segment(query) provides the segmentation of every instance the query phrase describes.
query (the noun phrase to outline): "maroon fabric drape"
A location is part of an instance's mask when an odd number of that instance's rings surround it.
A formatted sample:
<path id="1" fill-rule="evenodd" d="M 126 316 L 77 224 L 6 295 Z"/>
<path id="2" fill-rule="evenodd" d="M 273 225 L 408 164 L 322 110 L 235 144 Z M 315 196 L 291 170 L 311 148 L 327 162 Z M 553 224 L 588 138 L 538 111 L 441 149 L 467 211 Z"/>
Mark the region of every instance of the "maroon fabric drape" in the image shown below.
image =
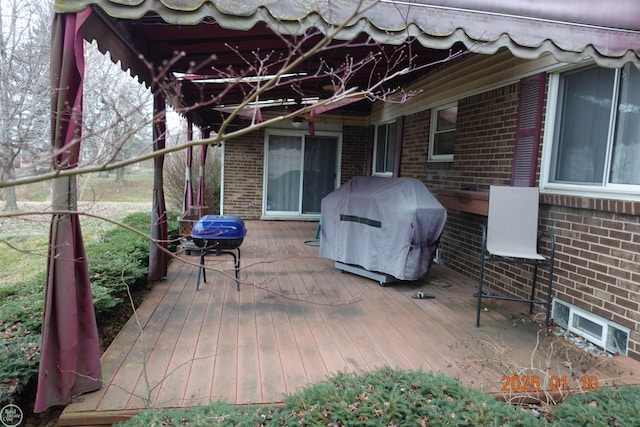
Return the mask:
<path id="1" fill-rule="evenodd" d="M 163 186 L 163 173 L 164 155 L 154 157 L 154 177 L 153 190 L 152 213 L 151 236 L 153 240 L 150 245 L 149 266 L 148 276 L 149 280 L 158 280 L 166 276 L 168 268 L 169 257 L 166 251 L 168 247 L 168 229 L 166 207 Z M 153 129 L 154 151 L 165 149 L 166 135 L 166 107 L 164 97 L 159 89 L 155 87 L 154 94 L 154 118 Z"/>
<path id="2" fill-rule="evenodd" d="M 193 187 L 191 179 L 191 172 L 193 155 L 193 151 L 191 146 L 186 148 L 185 163 L 185 185 L 184 192 L 183 211 L 186 213 L 193 204 Z M 187 130 L 187 139 L 190 143 L 193 139 L 193 125 L 190 119 L 188 119 Z"/>
<path id="3" fill-rule="evenodd" d="M 96 390 L 101 387 L 100 347 L 85 253 L 79 219 L 77 213 L 60 213 L 52 215 L 51 223 L 40 363 L 34 412 L 42 412 L 51 406 L 68 404 L 74 395 Z M 91 12 L 88 8 L 77 14 L 54 15 L 53 21 L 51 51 L 52 112 L 51 141 L 57 168 L 66 169 L 76 168 L 79 156 L 82 121 L 82 106 L 84 66 L 83 49 L 83 39 L 80 28 Z M 54 211 L 77 211 L 75 177 L 59 177 L 54 182 L 52 205 Z"/>
<path id="4" fill-rule="evenodd" d="M 206 160 L 208 145 L 204 144 L 206 145 L 201 145 L 200 157 L 198 190 L 198 195 L 197 202 L 199 206 L 206 206 L 205 187 L 205 179 L 206 173 L 205 168 Z M 206 129 L 202 129 L 202 135 L 203 139 L 209 138 L 210 134 L 210 130 Z"/>

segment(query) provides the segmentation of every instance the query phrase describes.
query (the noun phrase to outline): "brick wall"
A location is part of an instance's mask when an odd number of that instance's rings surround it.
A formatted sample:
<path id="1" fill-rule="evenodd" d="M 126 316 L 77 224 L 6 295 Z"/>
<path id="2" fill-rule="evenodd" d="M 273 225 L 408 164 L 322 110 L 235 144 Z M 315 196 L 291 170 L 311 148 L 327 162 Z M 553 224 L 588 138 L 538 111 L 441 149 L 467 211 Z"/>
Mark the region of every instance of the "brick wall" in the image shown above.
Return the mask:
<path id="1" fill-rule="evenodd" d="M 572 304 L 631 329 L 628 355 L 640 360 L 640 243 L 640 203 L 557 195 L 542 195 L 541 225 L 554 230 L 556 237 L 556 264 L 554 288 L 554 295 Z"/>
<path id="2" fill-rule="evenodd" d="M 257 219 L 261 217 L 263 182 L 264 160 L 264 132 L 256 131 L 224 143 L 224 215 L 238 215 L 245 219 Z"/>
<path id="3" fill-rule="evenodd" d="M 630 328 L 629 355 L 640 360 L 640 236 L 640 202 L 630 202 L 557 195 L 541 195 L 540 225 L 553 231 L 557 238 L 554 277 L 554 295 L 583 309 Z M 406 116 L 401 176 L 417 176 L 432 190 L 469 186 L 486 192 L 489 185 L 509 185 L 517 114 L 518 85 L 514 84 L 459 100 L 455 163 L 437 163 L 427 162 L 430 111 L 424 111 Z M 447 223 L 441 240 L 445 250 L 445 261 L 448 266 L 473 278 L 478 278 L 480 261 L 481 225 L 487 221 L 484 216 L 449 210 Z M 486 280 L 498 292 L 526 297 L 531 274 L 531 267 L 505 264 L 493 265 L 485 271 Z M 546 292 L 546 271 L 540 277 L 538 286 Z"/>
<path id="4" fill-rule="evenodd" d="M 511 176 L 511 164 L 513 153 L 517 115 L 517 108 L 518 96 L 517 83 L 460 100 L 458 104 L 458 119 L 456 136 L 455 157 L 453 168 L 455 173 L 454 182 L 449 181 L 446 185 L 456 187 L 468 186 L 481 190 L 487 190 L 489 185 L 509 185 Z"/>
<path id="5" fill-rule="evenodd" d="M 426 176 L 427 166 L 428 146 L 430 119 L 431 110 L 425 110 L 405 117 L 403 135 L 403 142 L 401 162 L 400 176 L 405 177 L 423 178 Z M 449 166 L 449 163 L 443 163 L 444 165 Z"/>
<path id="6" fill-rule="evenodd" d="M 517 83 L 506 86 L 459 100 L 458 105 L 458 119 L 456 133 L 455 160 L 448 174 L 438 171 L 439 179 L 431 184 L 435 189 L 452 188 L 470 188 L 487 192 L 489 185 L 509 185 L 510 181 L 517 120 L 518 88 Z M 449 211 L 448 224 L 442 239 L 446 258 L 453 268 L 476 279 L 479 275 L 481 239 L 481 224 L 486 224 L 486 217 L 469 213 Z M 520 297 L 528 298 L 531 271 L 529 267 L 520 265 L 491 263 L 485 267 L 485 280 L 501 293 Z"/>
<path id="7" fill-rule="evenodd" d="M 340 186 L 355 176 L 362 176 L 365 172 L 366 150 L 368 145 L 369 131 L 367 126 L 355 126 L 345 125 L 343 128 L 341 169 L 341 179 Z"/>

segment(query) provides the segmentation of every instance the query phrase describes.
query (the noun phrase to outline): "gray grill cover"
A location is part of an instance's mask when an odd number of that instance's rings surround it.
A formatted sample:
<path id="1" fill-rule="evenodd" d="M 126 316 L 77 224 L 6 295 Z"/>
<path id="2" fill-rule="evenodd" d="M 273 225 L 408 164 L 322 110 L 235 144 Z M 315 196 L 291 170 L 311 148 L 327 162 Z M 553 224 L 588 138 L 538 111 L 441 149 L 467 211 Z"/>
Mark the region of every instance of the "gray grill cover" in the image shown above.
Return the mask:
<path id="1" fill-rule="evenodd" d="M 353 264 L 374 272 L 385 273 L 401 280 L 415 280 L 427 273 L 432 263 L 433 255 L 446 221 L 447 211 L 420 180 L 408 178 L 356 177 L 322 199 L 321 206 L 321 221 L 320 256 L 347 264 Z"/>

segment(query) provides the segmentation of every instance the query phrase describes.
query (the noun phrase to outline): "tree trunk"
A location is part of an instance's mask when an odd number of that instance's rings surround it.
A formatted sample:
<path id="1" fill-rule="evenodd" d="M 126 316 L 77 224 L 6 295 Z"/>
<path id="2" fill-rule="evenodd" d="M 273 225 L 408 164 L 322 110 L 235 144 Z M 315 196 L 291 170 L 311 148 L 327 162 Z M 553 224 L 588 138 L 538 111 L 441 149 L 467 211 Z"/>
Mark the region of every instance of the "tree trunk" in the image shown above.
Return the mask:
<path id="1" fill-rule="evenodd" d="M 15 187 L 7 187 L 5 190 L 5 206 L 4 211 L 17 211 L 18 209 L 16 195 L 15 191 Z"/>
<path id="2" fill-rule="evenodd" d="M 121 184 L 125 182 L 125 168 L 123 167 L 121 168 L 116 169 L 116 177 L 115 182 Z"/>
<path id="3" fill-rule="evenodd" d="M 4 211 L 16 211 L 18 210 L 15 186 L 10 186 L 5 188 L 5 204 Z M 9 180 L 13 180 L 15 178 L 14 163 L 14 157 L 11 157 L 8 162 L 5 171 L 5 175 Z"/>

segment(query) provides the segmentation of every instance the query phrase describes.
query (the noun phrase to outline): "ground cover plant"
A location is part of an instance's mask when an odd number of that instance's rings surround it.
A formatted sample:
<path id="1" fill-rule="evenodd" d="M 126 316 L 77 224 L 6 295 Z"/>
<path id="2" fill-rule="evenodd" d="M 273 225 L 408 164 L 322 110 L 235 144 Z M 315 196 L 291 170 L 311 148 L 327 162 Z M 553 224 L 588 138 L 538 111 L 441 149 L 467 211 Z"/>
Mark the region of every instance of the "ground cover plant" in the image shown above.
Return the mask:
<path id="1" fill-rule="evenodd" d="M 599 426 L 640 426 L 640 386 L 621 386 L 616 389 L 602 388 L 592 393 L 571 395 L 554 409 L 554 417 L 557 421 L 557 425 L 594 427 Z"/>
<path id="2" fill-rule="evenodd" d="M 131 427 L 156 425 L 177 426 L 210 426 L 214 425 L 237 426 L 477 426 L 538 426 L 546 424 L 529 413 L 521 411 L 516 407 L 498 401 L 479 391 L 463 386 L 453 378 L 428 372 L 382 368 L 374 371 L 358 374 L 340 373 L 322 382 L 311 385 L 298 392 L 287 397 L 283 405 L 275 406 L 237 406 L 216 402 L 207 406 L 189 409 L 151 410 L 135 416 L 121 425 Z"/>
<path id="3" fill-rule="evenodd" d="M 340 373 L 322 382 L 310 385 L 286 398 L 283 405 L 262 406 L 258 405 L 238 406 L 222 402 L 213 402 L 205 406 L 180 409 L 152 409 L 137 415 L 119 426 L 123 427 L 162 426 L 186 426 L 199 427 L 219 425 L 230 426 L 414 426 L 565 426 L 599 427 L 639 425 L 640 401 L 636 398 L 640 393 L 640 386 L 631 386 L 614 389 L 603 388 L 593 393 L 576 394 L 557 404 L 542 411 L 532 411 L 527 408 L 498 401 L 484 393 L 462 385 L 454 379 L 443 375 L 420 371 L 407 371 L 388 368 L 357 374 Z M 546 413 L 544 417 L 535 414 Z"/>

